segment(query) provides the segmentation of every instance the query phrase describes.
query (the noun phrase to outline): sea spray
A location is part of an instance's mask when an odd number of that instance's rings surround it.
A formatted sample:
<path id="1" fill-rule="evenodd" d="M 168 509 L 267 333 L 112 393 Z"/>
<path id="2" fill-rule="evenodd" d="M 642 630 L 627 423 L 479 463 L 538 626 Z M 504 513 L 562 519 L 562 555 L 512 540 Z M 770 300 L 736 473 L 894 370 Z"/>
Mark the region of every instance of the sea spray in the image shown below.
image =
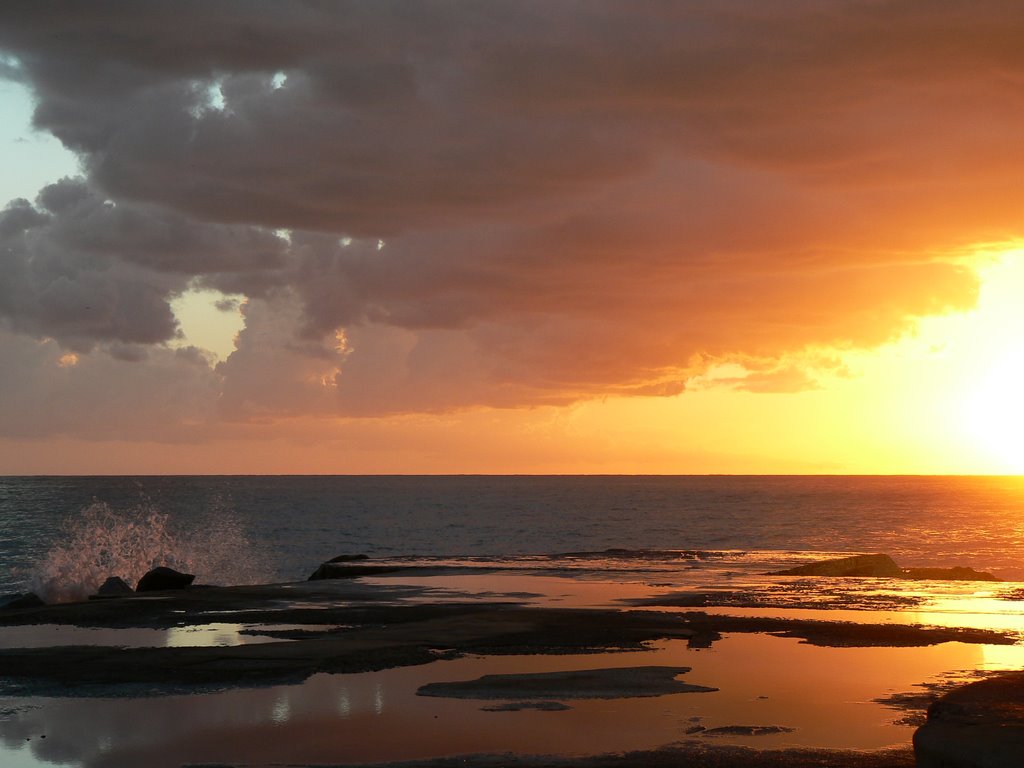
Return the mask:
<path id="1" fill-rule="evenodd" d="M 38 563 L 30 580 L 31 589 L 49 602 L 65 602 L 86 599 L 110 576 L 119 576 L 133 586 L 148 569 L 161 565 L 197 574 L 197 582 L 223 584 L 245 584 L 260 581 L 262 559 L 241 526 L 231 514 L 222 512 L 209 519 L 200 530 L 176 531 L 168 515 L 150 506 L 138 506 L 122 512 L 104 503 L 97 501 L 63 522 L 59 541 Z"/>

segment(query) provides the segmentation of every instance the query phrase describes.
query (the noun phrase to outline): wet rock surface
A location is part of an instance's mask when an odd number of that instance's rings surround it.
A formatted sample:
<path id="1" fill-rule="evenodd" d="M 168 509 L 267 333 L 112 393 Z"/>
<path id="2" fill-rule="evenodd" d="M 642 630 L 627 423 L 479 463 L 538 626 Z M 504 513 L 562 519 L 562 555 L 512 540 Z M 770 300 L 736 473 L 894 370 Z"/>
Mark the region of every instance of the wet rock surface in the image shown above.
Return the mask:
<path id="1" fill-rule="evenodd" d="M 962 567 L 958 566 L 949 568 L 910 568 L 904 569 L 904 578 L 919 580 L 979 581 L 986 581 L 995 582 L 1000 580 L 991 573 L 979 571 L 969 567 Z"/>
<path id="2" fill-rule="evenodd" d="M 941 697 L 929 707 L 926 721 L 915 733 L 913 739 L 918 768 L 1018 768 L 1024 764 L 1024 672 L 1012 672 L 988 678 L 956 689 Z"/>
<path id="3" fill-rule="evenodd" d="M 714 692 L 716 688 L 682 682 L 676 678 L 690 671 L 689 667 L 644 666 L 640 667 L 612 668 L 536 673 L 486 675 L 475 680 L 432 683 L 422 686 L 416 695 L 476 699 L 510 699 L 525 696 L 540 699 L 607 699 L 658 696 L 677 693 Z"/>
<path id="4" fill-rule="evenodd" d="M 703 736 L 719 737 L 728 736 L 762 736 L 793 732 L 795 729 L 789 727 L 772 725 L 767 726 L 759 725 L 731 725 L 704 729 L 699 733 Z"/>
<path id="5" fill-rule="evenodd" d="M 872 554 L 868 555 L 859 555 L 816 562 L 774 572 L 768 575 L 785 576 L 867 577 L 898 578 L 903 576 L 903 571 L 890 556 L 883 554 Z"/>
<path id="6" fill-rule="evenodd" d="M 321 564 L 307 579 L 311 581 L 334 579 L 350 579 L 363 576 L 395 573 L 404 569 L 399 567 L 355 564 L 351 562 L 366 558 L 340 556 L 344 559 L 335 559 Z"/>
<path id="7" fill-rule="evenodd" d="M 921 580 L 978 581 L 1000 581 L 994 575 L 967 567 L 946 567 L 902 568 L 887 554 L 865 554 L 814 562 L 792 568 L 771 572 L 766 575 L 779 576 L 863 577 Z"/>
<path id="8" fill-rule="evenodd" d="M 462 596 L 443 602 L 428 588 L 346 579 L 244 587 L 192 587 L 182 590 L 127 595 L 122 599 L 12 609 L 0 613 L 0 627 L 39 624 L 110 628 L 185 628 L 220 622 L 288 626 L 277 631 L 280 640 L 259 645 L 125 648 L 92 646 L 0 649 L 0 693 L 101 696 L 133 684 L 152 692 L 182 692 L 299 682 L 319 672 L 362 672 L 476 655 L 573 654 L 639 650 L 663 639 L 683 640 L 694 648 L 713 647 L 725 633 L 768 633 L 829 647 L 874 646 L 922 646 L 951 641 L 1011 645 L 1018 637 L 1013 633 L 886 624 L 856 624 L 834 621 L 713 615 L 697 610 L 662 612 L 648 610 L 533 607 L 508 598 L 501 602 L 463 601 Z M 911 749 L 868 753 L 837 750 L 747 750 L 724 745 L 717 737 L 765 737 L 784 732 L 785 725 L 738 725 L 676 733 L 686 742 L 659 750 L 582 758 L 472 755 L 403 764 L 437 768 L 452 766 L 548 766 L 552 768 L 598 768 L 681 765 L 794 768 L 849 766 L 853 768 L 909 768 L 915 764 Z M 495 713 L 539 709 L 538 717 L 560 718 L 559 711 L 570 708 L 559 699 L 604 698 L 596 684 L 589 690 L 569 673 L 490 676 L 441 685 L 490 684 L 492 696 L 466 696 L 490 701 L 481 708 Z M 652 675 L 661 683 L 686 686 L 688 682 L 675 679 L 683 667 L 622 667 L 621 675 Z M 606 669 L 574 673 L 605 675 L 602 685 L 616 696 L 630 695 L 627 681 L 608 682 Z M 921 763 L 925 768 L 956 763 Z M 714 686 L 715 679 L 693 681 Z M 502 722 L 502 714 L 486 715 Z"/>
<path id="9" fill-rule="evenodd" d="M 725 633 L 771 633 L 823 646 L 889 646 L 918 647 L 950 641 L 1012 645 L 1015 634 L 981 630 L 714 615 L 696 611 L 661 612 L 646 610 L 584 609 L 527 607 L 515 602 L 426 602 L 422 588 L 370 585 L 348 580 L 245 587 L 196 587 L 168 592 L 133 594 L 117 599 L 6 610 L 0 613 L 0 625 L 51 624 L 106 628 L 183 628 L 223 622 L 290 626 L 277 642 L 225 647 L 144 647 L 74 646 L 0 649 L 0 690 L 35 691 L 74 686 L 98 686 L 134 683 L 157 686 L 250 685 L 300 681 L 318 672 L 360 672 L 416 664 L 468 654 L 572 654 L 644 649 L 652 640 L 683 639 L 692 647 L 711 647 Z"/>

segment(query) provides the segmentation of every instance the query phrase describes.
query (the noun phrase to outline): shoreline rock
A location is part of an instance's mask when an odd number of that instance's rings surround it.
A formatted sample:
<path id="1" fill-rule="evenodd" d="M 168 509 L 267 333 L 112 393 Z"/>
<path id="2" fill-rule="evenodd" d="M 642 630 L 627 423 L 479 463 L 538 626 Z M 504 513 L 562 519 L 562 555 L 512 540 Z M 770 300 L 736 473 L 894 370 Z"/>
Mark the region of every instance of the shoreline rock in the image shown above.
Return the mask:
<path id="1" fill-rule="evenodd" d="M 1 611 L 0 627 L 33 624 L 58 624 L 118 629 L 132 627 L 165 628 L 238 621 L 243 613 L 248 624 L 286 625 L 300 629 L 272 642 L 226 646 L 137 647 L 103 646 L 56 646 L 44 648 L 0 648 L 0 689 L 44 693 L 73 686 L 141 685 L 168 691 L 202 685 L 233 686 L 282 684 L 299 681 L 317 672 L 359 672 L 424 663 L 467 655 L 581 654 L 644 650 L 652 640 L 683 640 L 693 647 L 710 647 L 726 633 L 770 633 L 828 647 L 871 646 L 919 647 L 950 641 L 992 644 L 1014 644 L 1016 633 L 889 624 L 870 625 L 818 620 L 730 616 L 688 611 L 668 612 L 521 606 L 513 603 L 394 601 L 396 594 L 404 598 L 427 597 L 427 589 L 395 591 L 393 587 L 349 581 L 171 590 L 154 601 L 145 593 L 114 600 L 99 600 Z M 521 689 L 514 698 L 525 700 Z"/>
<path id="2" fill-rule="evenodd" d="M 159 566 L 152 569 L 142 576 L 136 587 L 136 592 L 144 592 L 183 589 L 191 585 L 195 578 L 195 574 L 186 574 L 165 566 Z"/>
<path id="3" fill-rule="evenodd" d="M 48 605 L 39 596 L 32 592 L 7 595 L 0 597 L 0 610 L 31 608 L 41 607 Z"/>
<path id="4" fill-rule="evenodd" d="M 1012 672 L 965 685 L 947 693 L 929 707 L 926 722 L 914 733 L 913 742 L 918 768 L 1019 768 L 1024 758 L 1024 672 Z"/>
<path id="5" fill-rule="evenodd" d="M 988 581 L 1001 581 L 992 574 L 961 566 L 945 567 L 902 568 L 889 555 L 878 553 L 851 556 L 814 562 L 779 571 L 770 572 L 765 575 L 776 576 L 861 577 L 918 580 Z"/>
<path id="6" fill-rule="evenodd" d="M 135 590 L 121 577 L 111 576 L 98 588 L 96 594 L 91 595 L 89 599 L 101 599 L 121 597 L 134 594 Z"/>
<path id="7" fill-rule="evenodd" d="M 335 579 L 351 579 L 363 576 L 384 574 L 397 572 L 405 569 L 394 566 L 354 565 L 348 560 L 340 560 L 336 559 L 322 563 L 306 580 L 311 581 Z"/>

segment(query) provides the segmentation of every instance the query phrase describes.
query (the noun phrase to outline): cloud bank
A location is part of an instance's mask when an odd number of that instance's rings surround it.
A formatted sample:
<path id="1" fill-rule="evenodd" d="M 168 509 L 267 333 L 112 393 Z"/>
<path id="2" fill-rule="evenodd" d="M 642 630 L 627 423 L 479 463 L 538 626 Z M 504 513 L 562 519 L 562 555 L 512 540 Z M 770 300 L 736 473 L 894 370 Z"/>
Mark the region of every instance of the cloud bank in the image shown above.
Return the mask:
<path id="1" fill-rule="evenodd" d="M 0 376 L 0 386 L 25 388 L 24 407 L 47 410 L 29 396 L 68 352 L 80 356 L 59 375 L 120 378 L 125 402 L 144 407 L 161 396 L 146 377 L 178 383 L 160 433 L 218 419 L 249 421 L 312 415 L 361 416 L 566 403 L 611 395 L 672 395 L 715 360 L 752 360 L 761 372 L 805 349 L 875 346 L 906 330 L 916 317 L 970 307 L 978 291 L 974 274 L 953 257 L 972 244 L 1018 238 L 1024 186 L 1021 145 L 1024 11 L 1009 2 L 939 2 L 923 7 L 893 2 L 565 2 L 179 2 L 23 3 L 0 7 L 2 74 L 27 84 L 38 99 L 34 122 L 80 156 L 84 174 L 9 203 L 0 218 L 0 352 L 20 369 Z M 168 349 L 180 333 L 170 302 L 194 286 L 246 296 L 246 326 L 228 360 L 197 374 L 195 354 Z M 38 420 L 42 431 L 85 433 L 91 419 L 62 414 Z M 807 380 L 793 371 L 747 387 L 770 390 Z"/>

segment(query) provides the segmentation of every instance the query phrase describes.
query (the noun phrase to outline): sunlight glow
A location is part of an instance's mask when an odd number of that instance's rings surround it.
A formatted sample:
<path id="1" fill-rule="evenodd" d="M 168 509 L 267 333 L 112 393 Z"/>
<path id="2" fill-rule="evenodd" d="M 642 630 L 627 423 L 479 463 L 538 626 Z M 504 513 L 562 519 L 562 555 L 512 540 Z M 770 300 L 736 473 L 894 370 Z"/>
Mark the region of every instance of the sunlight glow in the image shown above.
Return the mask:
<path id="1" fill-rule="evenodd" d="M 965 416 L 968 430 L 984 449 L 991 453 L 993 460 L 1005 464 L 1007 470 L 1017 473 L 1024 472 L 1024 398 L 1021 387 L 1024 382 L 1024 346 L 1009 351 L 988 370 L 984 372 L 977 387 L 968 398 L 965 407 Z"/>

